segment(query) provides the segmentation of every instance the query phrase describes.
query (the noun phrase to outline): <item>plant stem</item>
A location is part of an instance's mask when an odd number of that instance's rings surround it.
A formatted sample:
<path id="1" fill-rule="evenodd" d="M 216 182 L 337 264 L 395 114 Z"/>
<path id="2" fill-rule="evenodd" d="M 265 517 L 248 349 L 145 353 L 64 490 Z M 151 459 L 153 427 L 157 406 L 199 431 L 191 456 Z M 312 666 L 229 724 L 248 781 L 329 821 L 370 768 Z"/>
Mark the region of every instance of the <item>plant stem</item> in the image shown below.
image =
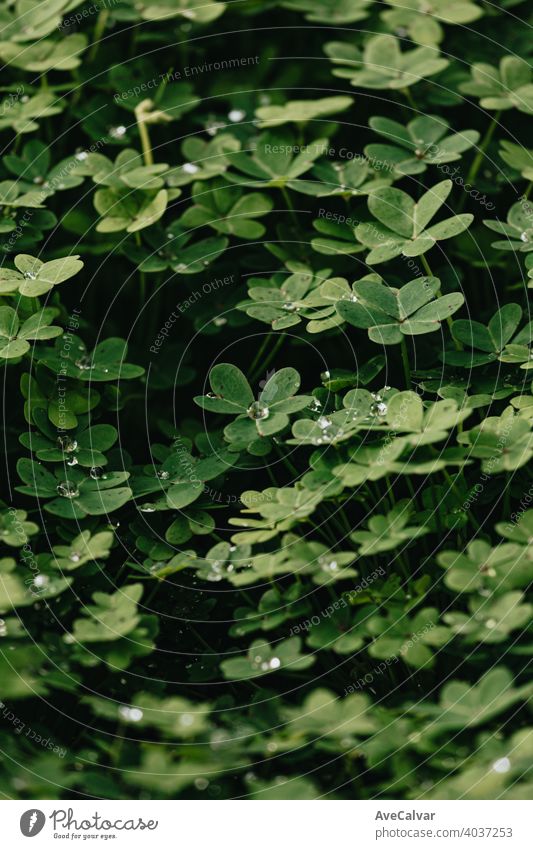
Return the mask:
<path id="1" fill-rule="evenodd" d="M 96 57 L 100 44 L 101 38 L 104 32 L 110 13 L 108 9 L 103 9 L 98 15 L 93 34 L 92 45 L 88 55 L 88 62 L 92 62 Z"/>
<path id="2" fill-rule="evenodd" d="M 146 124 L 143 119 L 136 114 L 143 155 L 144 163 L 147 167 L 154 164 L 153 154 L 148 129 Z"/>
<path id="3" fill-rule="evenodd" d="M 476 176 L 482 163 L 486 149 L 489 145 L 501 115 L 501 109 L 495 113 L 483 139 L 467 175 L 466 184 L 472 183 Z"/>
<path id="4" fill-rule="evenodd" d="M 146 280 L 144 271 L 139 271 L 140 277 L 140 309 L 144 306 L 146 298 Z M 137 246 L 141 248 L 141 238 L 139 232 L 135 232 L 135 241 Z"/>
<path id="5" fill-rule="evenodd" d="M 405 338 L 406 337 L 402 336 L 401 346 L 402 360 L 403 366 L 406 385 L 406 389 L 410 390 L 412 381 L 410 369 L 409 359 L 407 347 Z"/>

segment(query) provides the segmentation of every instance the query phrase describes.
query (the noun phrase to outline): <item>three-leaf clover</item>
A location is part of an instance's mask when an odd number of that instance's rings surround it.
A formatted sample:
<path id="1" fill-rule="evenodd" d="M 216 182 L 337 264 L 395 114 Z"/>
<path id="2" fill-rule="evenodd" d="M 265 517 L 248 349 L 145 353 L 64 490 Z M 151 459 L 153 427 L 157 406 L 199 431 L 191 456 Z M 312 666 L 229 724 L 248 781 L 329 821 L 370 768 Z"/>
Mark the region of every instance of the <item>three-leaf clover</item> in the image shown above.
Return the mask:
<path id="1" fill-rule="evenodd" d="M 50 339 L 59 336 L 63 333 L 62 328 L 55 326 L 49 326 L 58 313 L 56 308 L 45 308 L 32 315 L 21 324 L 16 310 L 7 306 L 0 306 L 0 358 L 9 359 L 20 357 L 30 349 L 30 341 L 38 341 Z"/>
<path id="2" fill-rule="evenodd" d="M 47 262 L 43 262 L 37 258 L 26 254 L 18 254 L 14 260 L 16 271 L 5 268 L 0 268 L 0 294 L 19 292 L 22 296 L 35 297 L 46 293 L 56 286 L 73 277 L 83 268 L 83 263 L 77 255 L 69 256 Z"/>
<path id="3" fill-rule="evenodd" d="M 246 447 L 255 442 L 258 438 L 271 436 L 285 429 L 289 423 L 289 415 L 306 407 L 313 400 L 308 396 L 300 396 L 296 395 L 300 385 L 300 377 L 297 371 L 290 367 L 274 372 L 260 392 L 257 401 L 245 376 L 236 366 L 221 362 L 211 370 L 209 377 L 212 392 L 207 395 L 194 397 L 195 402 L 204 409 L 213 412 L 237 415 L 235 421 L 224 430 L 225 436 L 236 447 Z"/>
<path id="4" fill-rule="evenodd" d="M 465 300 L 461 293 L 453 293 L 434 299 L 440 288 L 440 281 L 432 276 L 414 279 L 399 289 L 395 289 L 375 280 L 364 279 L 353 283 L 354 298 L 336 301 L 336 310 L 343 319 L 356 327 L 367 329 L 369 338 L 375 343 L 387 345 L 400 343 L 404 335 L 417 335 L 429 333 L 439 330 L 442 322 L 458 310 Z"/>
<path id="5" fill-rule="evenodd" d="M 437 116 L 425 115 L 416 118 L 405 125 L 385 117 L 374 117 L 369 120 L 370 127 L 377 133 L 387 139 L 388 144 L 370 144 L 365 147 L 365 154 L 371 162 L 383 163 L 398 176 L 418 174 L 424 172 L 429 164 L 437 166 L 460 159 L 462 153 L 477 143 L 480 137 L 478 131 L 470 130 L 449 134 L 449 125 L 447 121 Z"/>
<path id="6" fill-rule="evenodd" d="M 301 653 L 301 639 L 297 637 L 292 637 L 281 641 L 272 646 L 267 642 L 260 640 L 253 642 L 249 648 L 247 656 L 230 658 L 221 662 L 220 666 L 224 676 L 228 680 L 243 680 L 275 672 L 281 668 L 288 672 L 306 669 L 313 665 L 315 661 L 314 655 L 306 655 Z"/>
<path id="7" fill-rule="evenodd" d="M 129 477 L 129 472 L 110 472 L 97 478 L 87 476 L 78 468 L 58 469 L 54 475 L 43 466 L 26 458 L 21 458 L 17 464 L 17 470 L 24 485 L 17 487 L 17 491 L 39 498 L 52 499 L 46 502 L 45 509 L 54 515 L 69 519 L 81 519 L 88 515 L 96 516 L 105 515 L 118 509 L 130 500 L 132 493 L 131 488 L 122 486 Z"/>
<path id="8" fill-rule="evenodd" d="M 451 238 L 461 233 L 468 228 L 473 219 L 473 214 L 459 214 L 428 227 L 428 225 L 445 202 L 452 189 L 452 180 L 444 180 L 425 192 L 416 203 L 407 193 L 396 188 L 390 187 L 379 188 L 368 197 L 368 208 L 378 222 L 360 223 L 355 230 L 358 241 L 371 249 L 366 262 L 373 264 L 386 261 L 400 255 L 411 257 L 423 254 L 432 248 L 437 242 Z"/>
<path id="9" fill-rule="evenodd" d="M 533 203 L 528 201 L 519 201 L 511 206 L 507 216 L 507 223 L 491 220 L 485 220 L 484 224 L 493 231 L 508 238 L 496 241 L 491 246 L 497 249 L 524 252 L 529 252 L 533 250 Z"/>
<path id="10" fill-rule="evenodd" d="M 501 59 L 498 68 L 486 63 L 474 63 L 471 68 L 471 80 L 460 84 L 459 91 L 480 98 L 480 105 L 483 109 L 494 110 L 504 110 L 515 108 L 526 114 L 533 114 L 533 84 L 531 80 L 531 68 L 528 61 L 515 56 L 507 56 Z"/>
<path id="11" fill-rule="evenodd" d="M 508 303 L 495 312 L 487 326 L 475 320 L 460 319 L 452 323 L 452 334 L 455 339 L 472 350 L 468 351 L 450 351 L 445 354 L 446 362 L 470 368 L 486 364 L 498 359 L 504 362 L 524 363 L 523 368 L 532 367 L 530 346 L 533 339 L 533 321 L 528 323 L 519 333 L 515 334 L 522 318 L 522 308 L 517 303 Z"/>
<path id="12" fill-rule="evenodd" d="M 441 58 L 439 50 L 435 47 L 421 46 L 402 53 L 399 41 L 391 35 L 385 34 L 375 36 L 369 39 L 365 46 L 362 61 L 357 59 L 349 61 L 348 67 L 337 68 L 332 72 L 336 76 L 350 79 L 351 84 L 362 88 L 379 89 L 404 89 L 440 72 L 448 66 L 448 60 Z"/>
<path id="13" fill-rule="evenodd" d="M 207 186 L 203 182 L 194 183 L 192 190 L 192 199 L 194 203 L 187 210 L 178 222 L 183 229 L 210 226 L 219 233 L 226 235 L 234 235 L 240 238 L 251 239 L 261 238 L 265 232 L 264 225 L 255 220 L 266 215 L 272 208 L 274 202 L 267 196 L 258 192 L 246 193 L 237 186 L 228 185 L 221 180 L 215 180 Z"/>

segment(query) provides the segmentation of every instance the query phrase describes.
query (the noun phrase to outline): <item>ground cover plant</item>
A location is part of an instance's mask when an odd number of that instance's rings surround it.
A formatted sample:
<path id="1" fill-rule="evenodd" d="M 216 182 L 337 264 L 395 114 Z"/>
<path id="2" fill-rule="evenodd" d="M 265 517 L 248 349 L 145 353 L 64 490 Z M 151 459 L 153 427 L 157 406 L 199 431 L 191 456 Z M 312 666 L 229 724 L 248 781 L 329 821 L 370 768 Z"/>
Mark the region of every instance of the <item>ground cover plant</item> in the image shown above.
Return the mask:
<path id="1" fill-rule="evenodd" d="M 207 799 L 531 799 L 532 706 L 533 453 L 533 322 L 528 307 L 533 278 L 532 50 L 528 4 L 520 1 L 239 0 L 235 2 L 99 0 L 7 0 L 1 4 L 0 351 L 3 367 L 5 481 L 0 512 L 0 779 L 4 798 Z"/>

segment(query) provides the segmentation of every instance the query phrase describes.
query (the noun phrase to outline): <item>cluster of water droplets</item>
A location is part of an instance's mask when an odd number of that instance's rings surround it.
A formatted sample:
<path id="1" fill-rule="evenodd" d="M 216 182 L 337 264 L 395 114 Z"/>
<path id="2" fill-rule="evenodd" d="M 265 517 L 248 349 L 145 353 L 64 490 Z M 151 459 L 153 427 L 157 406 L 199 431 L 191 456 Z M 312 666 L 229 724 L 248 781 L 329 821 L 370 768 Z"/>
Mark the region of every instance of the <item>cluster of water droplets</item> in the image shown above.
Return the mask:
<path id="1" fill-rule="evenodd" d="M 317 562 L 320 569 L 327 574 L 336 574 L 339 569 L 338 563 L 331 554 L 324 554 L 319 557 Z"/>
<path id="2" fill-rule="evenodd" d="M 252 664 L 252 669 L 263 671 L 261 672 L 273 671 L 281 667 L 281 661 L 278 657 L 274 656 L 268 659 L 264 658 L 262 655 L 258 654 L 253 657 Z"/>
<path id="3" fill-rule="evenodd" d="M 135 723 L 141 721 L 143 717 L 143 712 L 140 708 L 127 706 L 128 705 L 121 705 L 118 709 L 119 716 L 123 721 L 127 722 L 131 722 Z"/>
<path id="4" fill-rule="evenodd" d="M 65 480 L 58 484 L 56 490 L 58 495 L 65 498 L 71 499 L 76 498 L 79 494 L 79 490 L 77 485 L 71 481 Z"/>
<path id="5" fill-rule="evenodd" d="M 316 423 L 321 432 L 321 434 L 312 439 L 312 444 L 317 445 L 328 444 L 333 442 L 343 436 L 344 430 L 332 421 L 332 419 L 325 415 L 321 415 L 317 420 Z"/>

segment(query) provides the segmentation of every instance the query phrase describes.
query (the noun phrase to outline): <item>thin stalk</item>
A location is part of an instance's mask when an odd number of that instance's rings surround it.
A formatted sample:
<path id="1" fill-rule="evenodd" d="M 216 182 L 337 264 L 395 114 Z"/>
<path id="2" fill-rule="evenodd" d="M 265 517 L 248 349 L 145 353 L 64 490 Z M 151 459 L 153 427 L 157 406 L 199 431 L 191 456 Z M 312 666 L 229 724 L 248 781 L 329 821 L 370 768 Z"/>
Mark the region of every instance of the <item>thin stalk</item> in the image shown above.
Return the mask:
<path id="1" fill-rule="evenodd" d="M 146 166 L 150 166 L 154 164 L 153 153 L 148 128 L 144 120 L 136 113 L 138 130 L 140 137 L 144 163 Z"/>
<path id="2" fill-rule="evenodd" d="M 471 166 L 468 173 L 466 183 L 472 183 L 476 176 L 482 163 L 486 149 L 489 145 L 500 118 L 501 114 L 501 110 L 499 110 L 494 115 Z"/>
<path id="3" fill-rule="evenodd" d="M 140 277 L 140 308 L 142 309 L 145 303 L 146 297 L 146 279 L 144 271 L 139 271 Z M 139 232 L 135 232 L 135 237 L 136 245 L 141 248 L 141 238 Z"/>
<path id="4" fill-rule="evenodd" d="M 432 272 L 431 268 L 427 260 L 422 254 L 421 259 L 427 274 L 431 277 L 435 276 Z M 463 344 L 456 340 L 452 337 L 456 350 L 460 351 L 463 350 Z M 449 315 L 446 320 L 451 335 L 453 321 Z M 437 293 L 437 297 L 441 297 L 442 295 L 439 287 L 439 291 Z"/>
<path id="5" fill-rule="evenodd" d="M 91 51 L 90 49 L 87 59 L 88 57 L 88 62 L 92 62 L 96 58 L 99 48 L 101 39 L 106 27 L 110 12 L 108 9 L 103 9 L 98 15 L 93 34 Z"/>
<path id="6" fill-rule="evenodd" d="M 402 361 L 404 372 L 406 387 L 408 390 L 411 389 L 411 385 L 412 381 L 409 360 L 408 352 L 406 343 L 405 336 L 402 335 L 401 345 Z"/>

